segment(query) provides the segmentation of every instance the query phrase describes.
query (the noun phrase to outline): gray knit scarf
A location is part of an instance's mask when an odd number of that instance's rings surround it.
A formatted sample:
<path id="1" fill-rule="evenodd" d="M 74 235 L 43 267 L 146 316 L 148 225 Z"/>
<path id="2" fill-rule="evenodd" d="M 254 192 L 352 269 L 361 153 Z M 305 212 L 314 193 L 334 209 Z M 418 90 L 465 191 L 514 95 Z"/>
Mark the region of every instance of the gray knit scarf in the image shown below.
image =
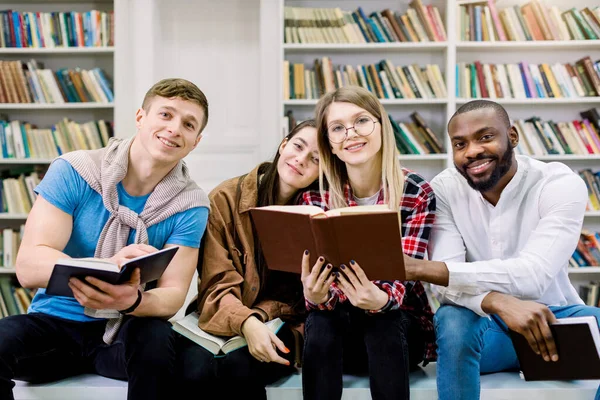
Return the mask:
<path id="1" fill-rule="evenodd" d="M 196 207 L 210 207 L 207 195 L 189 176 L 187 167 L 182 160 L 158 183 L 146 202 L 143 211 L 138 214 L 119 203 L 117 184 L 124 179 L 127 172 L 129 160 L 129 150 L 134 138 L 124 140 L 111 138 L 106 147 L 98 150 L 84 151 L 75 151 L 65 154 L 60 157 L 69 162 L 90 187 L 102 196 L 103 202 L 110 215 L 99 237 L 94 257 L 101 258 L 110 258 L 127 245 L 130 229 L 136 229 L 134 244 L 148 244 L 147 228 L 183 211 Z M 109 318 L 103 339 L 106 344 L 112 343 L 121 325 L 123 316 L 116 310 L 97 310 L 85 307 L 85 314 L 95 318 Z"/>

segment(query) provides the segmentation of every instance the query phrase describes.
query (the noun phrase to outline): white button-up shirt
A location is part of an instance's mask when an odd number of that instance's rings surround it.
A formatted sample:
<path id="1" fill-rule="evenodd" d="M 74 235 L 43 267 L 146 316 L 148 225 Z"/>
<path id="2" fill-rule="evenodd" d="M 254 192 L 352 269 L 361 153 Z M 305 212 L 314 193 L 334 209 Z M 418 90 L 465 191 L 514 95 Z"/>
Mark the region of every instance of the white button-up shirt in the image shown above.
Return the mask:
<path id="1" fill-rule="evenodd" d="M 517 156 L 518 171 L 505 188 L 496 206 L 491 205 L 478 191 L 471 188 L 463 176 L 453 167 L 442 172 L 431 181 L 437 200 L 436 220 L 429 243 L 430 259 L 446 262 L 449 272 L 449 287 L 431 286 L 440 302 L 463 306 L 485 317 L 481 304 L 484 297 L 492 291 L 508 294 L 524 300 L 534 300 L 547 305 L 583 304 L 568 276 L 568 261 L 575 249 L 580 236 L 588 195 L 586 185 L 578 175 L 562 163 L 544 163 L 525 156 Z"/>

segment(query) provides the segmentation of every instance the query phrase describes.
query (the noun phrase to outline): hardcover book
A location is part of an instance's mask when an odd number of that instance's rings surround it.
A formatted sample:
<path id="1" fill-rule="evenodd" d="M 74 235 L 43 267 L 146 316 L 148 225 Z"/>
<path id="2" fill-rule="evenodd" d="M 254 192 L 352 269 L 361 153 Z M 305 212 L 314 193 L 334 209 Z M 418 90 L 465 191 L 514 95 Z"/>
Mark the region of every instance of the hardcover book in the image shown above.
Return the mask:
<path id="1" fill-rule="evenodd" d="M 112 284 L 120 284 L 128 281 L 135 268 L 139 268 L 141 275 L 141 284 L 156 280 L 160 278 L 178 250 L 178 247 L 169 247 L 152 253 L 131 259 L 126 262 L 121 266 L 103 259 L 89 258 L 67 258 L 57 260 L 50 277 L 46 290 L 46 294 L 61 296 L 73 297 L 72 291 L 68 285 L 69 280 L 72 276 L 81 279 L 87 276 L 92 276 Z"/>
<path id="2" fill-rule="evenodd" d="M 555 380 L 577 380 L 600 379 L 600 334 L 596 318 L 591 316 L 575 317 L 558 319 L 557 323 L 549 325 L 556 344 L 559 358 L 556 362 L 544 360 L 542 356 L 537 354 L 532 350 L 524 336 L 513 331 L 510 333 L 519 361 L 522 372 L 526 381 Z"/>
<path id="3" fill-rule="evenodd" d="M 404 280 L 405 276 L 399 214 L 385 205 L 347 207 L 325 211 L 316 206 L 291 205 L 293 206 L 270 206 L 254 208 L 250 211 L 265 259 L 269 269 L 295 273 L 301 273 L 301 263 L 304 250 L 310 250 L 310 266 L 314 265 L 318 257 L 322 256 L 336 268 L 353 260 L 357 262 L 370 280 Z"/>
<path id="4" fill-rule="evenodd" d="M 181 319 L 174 322 L 172 328 L 183 336 L 203 347 L 215 355 L 223 355 L 248 345 L 245 338 L 241 336 L 235 336 L 230 338 L 217 336 L 208 333 L 201 329 L 198 325 L 199 316 L 197 312 L 192 312 Z M 276 335 L 284 323 L 279 317 L 264 324 Z"/>

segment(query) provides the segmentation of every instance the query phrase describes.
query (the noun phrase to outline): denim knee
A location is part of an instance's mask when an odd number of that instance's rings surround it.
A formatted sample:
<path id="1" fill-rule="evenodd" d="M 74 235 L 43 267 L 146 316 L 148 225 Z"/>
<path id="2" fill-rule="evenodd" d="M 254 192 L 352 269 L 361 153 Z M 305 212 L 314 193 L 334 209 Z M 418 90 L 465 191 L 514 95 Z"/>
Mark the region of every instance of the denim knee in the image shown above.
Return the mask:
<path id="1" fill-rule="evenodd" d="M 434 316 L 434 324 L 438 349 L 441 353 L 460 354 L 466 351 L 473 351 L 481 341 L 480 332 L 478 328 L 479 322 L 482 317 L 470 310 L 462 307 L 448 305 L 444 305 L 437 310 Z"/>

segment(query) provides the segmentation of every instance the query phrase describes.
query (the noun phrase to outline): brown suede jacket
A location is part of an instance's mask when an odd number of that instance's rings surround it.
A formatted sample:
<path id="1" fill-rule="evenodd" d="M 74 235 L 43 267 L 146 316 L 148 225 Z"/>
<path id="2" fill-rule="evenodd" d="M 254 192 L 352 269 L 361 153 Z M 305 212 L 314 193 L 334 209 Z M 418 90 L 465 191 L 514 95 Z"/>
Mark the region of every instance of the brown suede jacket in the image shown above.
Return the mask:
<path id="1" fill-rule="evenodd" d="M 249 210 L 257 205 L 257 181 L 259 165 L 244 177 L 239 187 L 239 200 L 237 193 L 241 177 L 233 178 L 222 183 L 210 192 L 209 196 L 211 207 L 204 239 L 202 266 L 199 277 L 198 311 L 200 315 L 199 324 L 200 328 L 212 334 L 224 336 L 241 335 L 241 326 L 246 319 L 252 315 L 265 322 L 283 315 L 293 314 L 291 305 L 272 300 L 257 301 L 261 283 L 255 260 L 255 241 Z"/>

